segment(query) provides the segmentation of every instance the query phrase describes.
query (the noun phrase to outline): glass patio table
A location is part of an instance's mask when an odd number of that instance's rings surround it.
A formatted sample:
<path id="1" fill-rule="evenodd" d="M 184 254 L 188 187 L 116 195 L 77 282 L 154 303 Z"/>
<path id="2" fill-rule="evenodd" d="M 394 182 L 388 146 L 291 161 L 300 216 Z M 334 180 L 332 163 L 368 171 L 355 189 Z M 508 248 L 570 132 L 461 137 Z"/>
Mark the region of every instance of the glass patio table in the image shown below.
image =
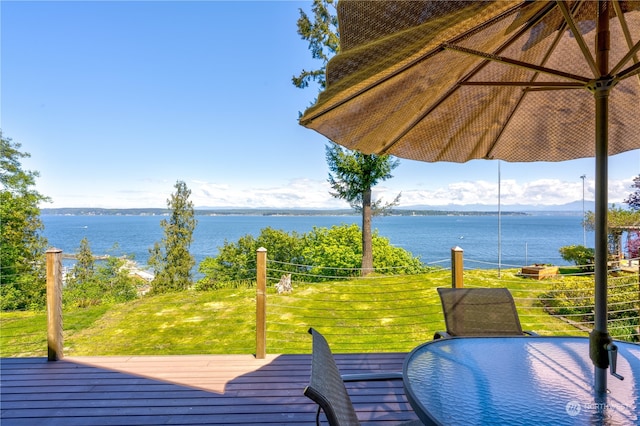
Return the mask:
<path id="1" fill-rule="evenodd" d="M 403 369 L 404 386 L 408 400 L 421 420 L 428 425 L 496 425 L 532 425 L 537 424 L 572 425 L 599 424 L 640 425 L 640 345 L 618 341 L 617 372 L 624 381 L 607 374 L 607 395 L 597 399 L 593 390 L 594 368 L 589 356 L 589 339 L 585 337 L 517 337 L 467 337 L 439 339 L 418 346 L 406 358 Z"/>

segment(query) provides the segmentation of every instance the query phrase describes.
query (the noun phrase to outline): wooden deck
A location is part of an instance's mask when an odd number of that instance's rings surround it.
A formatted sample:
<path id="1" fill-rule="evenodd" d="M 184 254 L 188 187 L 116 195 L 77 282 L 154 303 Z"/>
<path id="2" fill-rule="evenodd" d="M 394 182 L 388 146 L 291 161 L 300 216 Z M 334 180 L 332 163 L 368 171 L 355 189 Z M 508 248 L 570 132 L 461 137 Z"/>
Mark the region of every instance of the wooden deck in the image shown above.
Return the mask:
<path id="1" fill-rule="evenodd" d="M 314 425 L 316 405 L 302 394 L 310 374 L 310 355 L 289 355 L 269 356 L 263 361 L 248 355 L 195 355 L 190 356 L 70 357 L 58 362 L 48 362 L 43 358 L 1 358 L 0 421 L 1 426 L 22 425 L 72 426 L 79 425 L 252 425 L 262 424 L 283 425 Z M 347 387 L 363 424 L 382 426 L 417 418 L 406 401 L 401 381 L 348 383 Z M 401 371 L 405 354 L 387 353 L 383 354 L 336 354 L 336 360 L 343 374 L 380 371 Z"/>

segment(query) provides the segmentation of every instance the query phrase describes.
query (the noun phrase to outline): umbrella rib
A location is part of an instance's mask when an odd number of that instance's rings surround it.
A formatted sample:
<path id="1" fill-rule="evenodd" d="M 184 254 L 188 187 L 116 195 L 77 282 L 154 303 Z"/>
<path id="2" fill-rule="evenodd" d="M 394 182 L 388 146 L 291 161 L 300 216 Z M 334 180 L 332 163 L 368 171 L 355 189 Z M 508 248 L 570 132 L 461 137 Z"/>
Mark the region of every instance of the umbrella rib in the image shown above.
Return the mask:
<path id="1" fill-rule="evenodd" d="M 611 73 L 613 74 L 618 71 L 618 69 L 630 59 L 633 57 L 636 66 L 638 64 L 638 60 L 635 56 L 640 50 L 640 40 L 635 46 L 631 47 L 629 51 L 612 70 Z M 627 74 L 629 69 L 622 71 L 619 75 Z M 629 67 L 633 69 L 633 66 Z"/>
<path id="2" fill-rule="evenodd" d="M 428 52 L 426 52 L 418 57 L 377 81 L 350 95 L 338 103 L 323 110 L 318 111 L 304 119 L 300 119 L 300 123 L 304 125 L 329 112 L 347 103 L 377 86 L 389 80 L 407 70 L 419 64 L 444 49 L 442 45 L 440 45 Z M 521 7 L 520 5 L 516 5 L 501 13 L 492 19 L 495 20 L 499 20 Z M 453 41 L 464 39 L 469 35 L 479 30 L 474 27 L 457 36 Z M 395 141 L 390 144 L 393 145 Z"/>
<path id="3" fill-rule="evenodd" d="M 561 0 L 557 0 L 557 4 L 564 17 L 566 22 L 570 28 L 579 46 L 582 53 L 593 73 L 595 78 L 599 77 L 600 74 L 597 67 L 594 59 L 591 54 L 581 33 L 577 27 L 574 19 L 572 15 L 569 11 L 565 2 Z"/>
<path id="4" fill-rule="evenodd" d="M 584 88 L 584 86 L 560 87 L 552 87 L 548 86 L 546 87 L 538 87 L 526 88 L 525 87 L 524 92 L 537 92 L 542 91 L 561 90 L 568 90 L 580 88 Z"/>
<path id="5" fill-rule="evenodd" d="M 620 80 L 640 73 L 640 62 L 637 63 L 622 71 L 622 72 L 615 76 L 615 79 Z"/>
<path id="6" fill-rule="evenodd" d="M 622 12 L 619 2 L 615 1 L 613 5 L 617 16 L 626 41 L 630 51 L 611 71 L 611 74 L 615 74 L 623 65 L 625 63 L 633 56 L 633 60 L 637 63 L 639 58 L 635 55 L 640 47 L 640 42 L 633 47 L 633 43 L 629 28 L 623 13 Z"/>
<path id="7" fill-rule="evenodd" d="M 483 81 L 463 82 L 465 81 L 459 83 L 460 85 L 469 86 L 487 86 L 530 87 L 541 88 L 564 89 L 584 88 L 586 86 L 582 83 L 562 82 L 552 82 L 520 81 L 511 81 L 497 82 Z"/>
<path id="8" fill-rule="evenodd" d="M 551 90 L 548 88 L 532 89 L 531 88 L 523 90 L 516 104 L 508 116 L 498 134 L 493 140 L 487 152 L 486 158 L 493 158 L 492 154 L 498 141 L 512 119 L 527 93 L 528 92 L 540 90 Z M 561 39 L 562 35 L 566 28 L 567 23 L 564 22 L 558 32 L 551 46 L 547 51 L 540 64 L 542 65 L 546 64 L 552 53 L 557 46 Z M 535 72 L 532 76 L 530 81 L 533 83 L 538 77 L 540 73 Z M 579 3 L 576 3 L 571 10 L 575 11 L 579 7 Z"/>
<path id="9" fill-rule="evenodd" d="M 477 56 L 492 61 L 509 65 L 523 68 L 541 73 L 548 74 L 587 84 L 591 79 L 581 76 L 556 70 L 541 66 L 504 57 L 499 55 L 491 54 L 463 47 L 446 43 L 443 44 L 443 48 L 456 51 L 474 56 Z"/>
<path id="10" fill-rule="evenodd" d="M 393 147 L 409 130 L 415 123 L 422 119 L 437 107 L 452 94 L 459 89 L 462 83 L 466 82 L 483 69 L 491 61 L 485 60 L 463 77 L 457 85 L 453 86 L 443 94 L 440 98 L 418 117 L 418 119 L 413 121 L 412 124 L 386 144 L 383 147 L 379 152 L 383 154 Z M 541 21 L 543 17 L 547 15 L 553 8 L 553 4 L 549 3 L 546 7 L 540 10 L 523 28 L 513 35 L 504 43 L 493 52 L 499 53 L 503 51 L 519 38 L 526 31 Z M 513 8 L 498 17 L 505 16 L 513 12 Z M 441 45 L 437 50 L 444 50 L 444 46 Z M 457 39 L 462 39 L 465 37 L 460 37 Z"/>
<path id="11" fill-rule="evenodd" d="M 521 29 L 514 34 L 504 43 L 495 50 L 494 49 L 493 54 L 497 55 L 499 54 L 509 47 L 527 31 L 536 25 L 553 9 L 553 5 L 551 3 L 541 10 Z M 461 84 L 467 82 L 481 71 L 487 65 L 492 62 L 486 59 L 472 70 L 460 80 Z M 448 43 L 456 42 L 453 40 Z"/>

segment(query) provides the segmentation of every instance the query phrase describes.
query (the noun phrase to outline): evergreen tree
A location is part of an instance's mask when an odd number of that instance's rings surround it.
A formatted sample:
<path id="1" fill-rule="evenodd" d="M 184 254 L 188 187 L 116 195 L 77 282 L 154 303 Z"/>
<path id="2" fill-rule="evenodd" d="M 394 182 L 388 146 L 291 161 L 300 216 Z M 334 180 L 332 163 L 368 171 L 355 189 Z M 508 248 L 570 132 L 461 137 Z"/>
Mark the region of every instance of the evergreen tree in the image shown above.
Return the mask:
<path id="1" fill-rule="evenodd" d="M 66 306 L 87 307 L 101 304 L 107 297 L 107 292 L 105 287 L 99 280 L 96 274 L 95 262 L 88 239 L 86 237 L 81 240 L 79 248 L 76 255 L 76 262 L 70 272 L 66 281 L 65 291 L 63 293 L 63 301 Z"/>
<path id="2" fill-rule="evenodd" d="M 629 195 L 629 198 L 623 201 L 633 210 L 640 212 L 640 175 L 639 175 L 633 179 L 632 189 L 635 189 L 635 191 Z M 640 231 L 634 230 L 629 232 L 629 237 L 628 244 L 629 256 L 632 258 L 638 258 L 640 255 Z"/>
<path id="3" fill-rule="evenodd" d="M 366 155 L 355 151 L 350 151 L 332 142 L 326 149 L 327 162 L 331 172 L 328 179 L 334 192 L 330 194 L 336 198 L 343 199 L 350 203 L 351 207 L 362 215 L 362 274 L 365 275 L 373 270 L 373 255 L 371 222 L 373 214 L 383 214 L 398 203 L 400 195 L 399 194 L 393 202 L 383 205 L 381 200 L 372 201 L 372 189 L 379 181 L 383 181 L 392 177 L 391 171 L 398 166 L 399 162 L 387 156 Z"/>
<path id="4" fill-rule="evenodd" d="M 80 243 L 80 247 L 76 256 L 76 263 L 72 270 L 72 281 L 79 283 L 84 283 L 89 281 L 94 278 L 95 270 L 95 264 L 93 254 L 90 247 L 88 239 L 85 236 Z"/>
<path id="5" fill-rule="evenodd" d="M 39 232 L 44 228 L 40 218 L 39 204 L 50 200 L 34 189 L 35 179 L 39 176 L 37 172 L 22 169 L 21 159 L 31 157 L 28 153 L 20 152 L 21 144 L 12 142 L 11 138 L 5 138 L 0 129 L 0 182 L 2 186 L 0 194 L 0 306 L 1 310 L 21 309 L 44 306 L 46 289 L 45 268 L 45 253 L 47 241 Z"/>
<path id="6" fill-rule="evenodd" d="M 297 22 L 298 32 L 302 39 L 309 42 L 309 49 L 312 53 L 312 57 L 321 61 L 321 67 L 316 70 L 302 70 L 300 74 L 292 78 L 292 82 L 296 87 L 303 88 L 308 87 L 310 82 L 316 82 L 320 89 L 324 89 L 326 82 L 325 75 L 326 65 L 331 57 L 339 52 L 339 39 L 338 22 L 334 0 L 313 0 L 312 10 L 314 17 L 313 22 L 309 17 L 302 9 L 299 9 L 300 16 Z"/>
<path id="7" fill-rule="evenodd" d="M 177 181 L 175 185 L 176 192 L 167 201 L 167 205 L 170 211 L 170 220 L 163 219 L 160 224 L 164 231 L 164 236 L 161 242 L 156 242 L 150 250 L 149 265 L 154 269 L 155 275 L 152 285 L 154 293 L 161 293 L 188 289 L 192 284 L 192 269 L 196 261 L 189 251 L 197 221 L 196 222 L 193 204 L 189 199 L 191 192 L 183 181 Z"/>
<path id="8" fill-rule="evenodd" d="M 123 302 L 135 299 L 137 296 L 136 281 L 138 280 L 129 274 L 128 259 L 110 256 L 97 267 L 94 276 L 100 287 L 104 293 L 104 299 L 116 302 Z"/>
<path id="9" fill-rule="evenodd" d="M 628 199 L 624 200 L 625 203 L 629 205 L 631 209 L 636 210 L 640 210 L 640 175 L 639 175 L 633 179 L 632 189 L 636 190 L 631 194 L 630 194 Z"/>
<path id="10" fill-rule="evenodd" d="M 66 306 L 87 307 L 104 303 L 123 302 L 137 298 L 136 279 L 129 274 L 128 258 L 124 257 L 107 256 L 106 259 L 96 262 L 87 239 L 83 237 L 76 258 L 76 262 L 67 281 L 63 297 Z"/>
<path id="11" fill-rule="evenodd" d="M 392 203 L 384 204 L 380 201 L 372 201 L 372 189 L 378 182 L 391 178 L 390 171 L 399 166 L 399 161 L 387 156 L 367 155 L 342 148 L 332 142 L 326 149 L 329 168 L 334 174 L 328 177 L 334 191 L 331 195 L 337 198 L 346 200 L 351 206 L 362 214 L 362 274 L 365 275 L 373 270 L 371 219 L 373 215 L 385 213 L 399 202 L 400 193 Z M 301 8 L 299 18 L 297 22 L 298 32 L 302 39 L 308 41 L 312 57 L 321 61 L 321 67 L 316 70 L 302 70 L 300 74 L 292 78 L 293 84 L 300 88 L 307 88 L 310 82 L 316 82 L 320 89 L 324 89 L 326 84 L 325 73 L 327 61 L 340 50 L 338 21 L 335 8 L 335 0 L 314 0 L 312 5 L 313 21 Z"/>

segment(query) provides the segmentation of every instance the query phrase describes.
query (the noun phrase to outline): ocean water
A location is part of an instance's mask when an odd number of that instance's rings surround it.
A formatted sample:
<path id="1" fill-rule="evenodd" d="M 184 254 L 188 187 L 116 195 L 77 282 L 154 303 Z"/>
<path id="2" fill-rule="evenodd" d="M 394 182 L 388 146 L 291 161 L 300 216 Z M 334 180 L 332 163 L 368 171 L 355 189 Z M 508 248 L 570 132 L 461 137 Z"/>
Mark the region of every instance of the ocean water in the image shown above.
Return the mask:
<path id="1" fill-rule="evenodd" d="M 583 244 L 582 215 L 555 215 L 533 214 L 524 216 L 501 215 L 499 228 L 497 216 L 391 216 L 374 218 L 372 227 L 382 236 L 389 239 L 393 245 L 404 248 L 428 264 L 441 264 L 447 268 L 450 263 L 450 249 L 457 246 L 464 250 L 465 268 L 492 269 L 499 267 L 517 267 L 533 263 L 568 264 L 560 257 L 559 248 L 566 245 Z M 82 238 L 87 237 L 93 254 L 132 255 L 141 266 L 145 266 L 149 256 L 149 248 L 162 239 L 161 216 L 128 216 L 122 215 L 80 216 L 42 215 L 42 220 L 45 226 L 43 234 L 48 240 L 50 246 L 61 249 L 68 254 L 78 251 Z M 269 227 L 286 231 L 309 232 L 314 227 L 327 227 L 344 224 L 360 224 L 360 216 L 239 216 L 196 216 L 198 221 L 190 251 L 196 259 L 196 265 L 208 256 L 216 256 L 224 241 L 235 242 L 241 237 L 248 234 L 257 236 L 263 228 Z M 593 247 L 593 232 L 586 232 L 587 246 Z"/>

